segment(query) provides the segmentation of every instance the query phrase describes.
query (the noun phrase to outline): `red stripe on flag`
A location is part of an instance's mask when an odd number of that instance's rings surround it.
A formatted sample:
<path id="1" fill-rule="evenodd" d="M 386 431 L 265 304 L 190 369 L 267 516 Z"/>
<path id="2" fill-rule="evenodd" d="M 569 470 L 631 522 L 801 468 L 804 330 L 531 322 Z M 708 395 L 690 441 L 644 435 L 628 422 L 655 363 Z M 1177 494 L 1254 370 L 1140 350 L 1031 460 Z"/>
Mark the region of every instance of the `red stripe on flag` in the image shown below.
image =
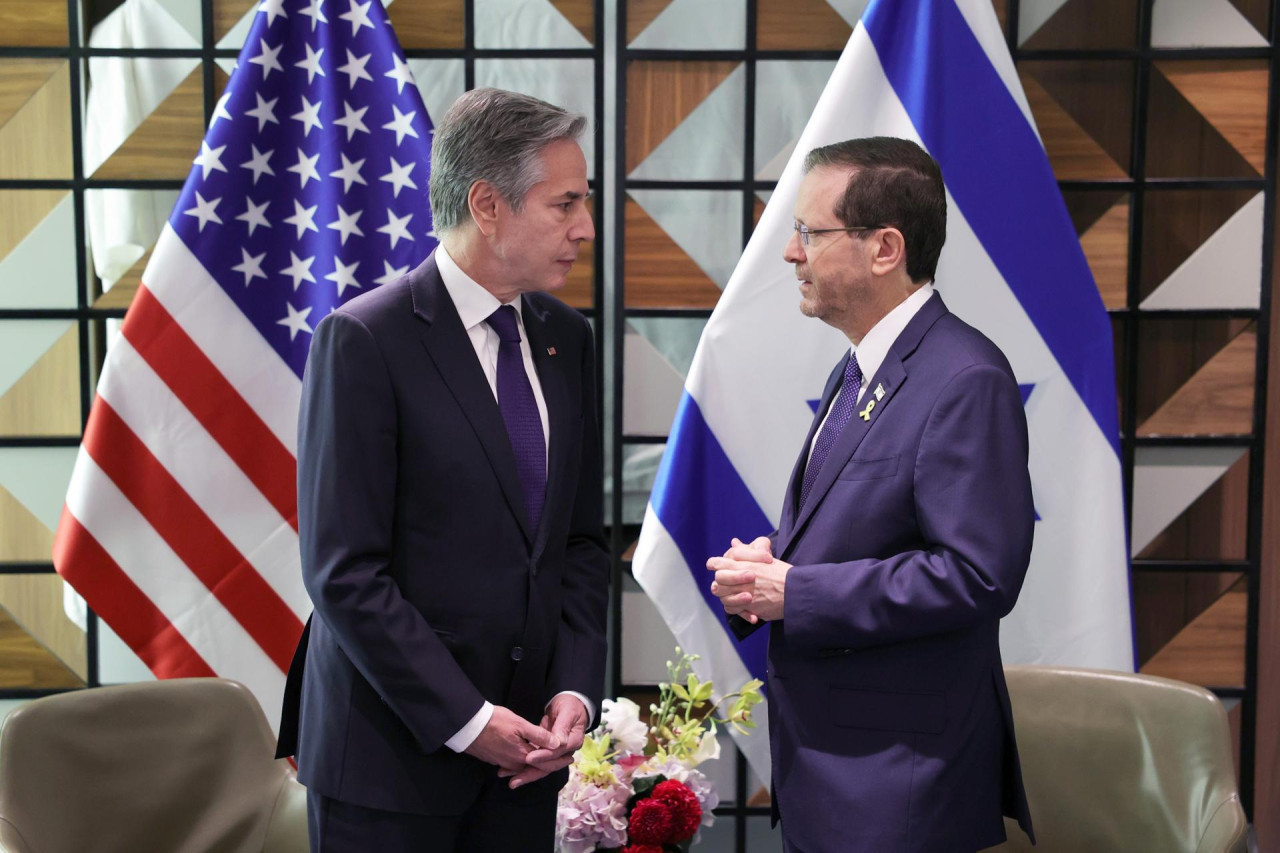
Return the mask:
<path id="1" fill-rule="evenodd" d="M 82 442 L 85 450 L 185 564 L 197 576 L 283 672 L 287 672 L 303 625 L 296 615 L 197 504 L 106 401 L 99 397 L 94 402 L 92 417 Z"/>
<path id="2" fill-rule="evenodd" d="M 290 525 L 297 530 L 296 460 L 289 450 L 144 285 L 139 287 L 122 327 L 124 336 Z"/>
<path id="3" fill-rule="evenodd" d="M 91 608 L 104 619 L 158 678 L 209 677 L 217 675 L 173 625 L 70 512 L 64 507 L 53 549 L 53 560 L 59 574 L 85 598 Z"/>

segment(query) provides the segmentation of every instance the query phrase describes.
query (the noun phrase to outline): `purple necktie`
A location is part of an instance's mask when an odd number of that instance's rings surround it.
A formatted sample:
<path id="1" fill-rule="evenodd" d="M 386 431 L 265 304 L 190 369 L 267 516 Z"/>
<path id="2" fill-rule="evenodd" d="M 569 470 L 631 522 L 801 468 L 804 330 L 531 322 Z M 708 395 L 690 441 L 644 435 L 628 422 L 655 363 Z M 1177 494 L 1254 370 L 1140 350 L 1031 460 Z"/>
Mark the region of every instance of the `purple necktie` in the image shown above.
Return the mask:
<path id="1" fill-rule="evenodd" d="M 815 440 L 813 450 L 805 469 L 798 508 L 803 508 L 806 500 L 827 456 L 851 418 L 857 402 L 863 376 L 855 355 L 851 355 L 846 366 L 838 397 L 831 409 L 827 418 Z"/>
<path id="2" fill-rule="evenodd" d="M 520 345 L 521 339 L 515 308 L 504 304 L 487 318 L 486 322 L 497 334 L 500 340 L 497 362 L 497 396 L 500 409 L 513 450 L 531 529 L 537 529 L 544 501 L 546 481 L 546 448 L 541 419 L 533 390 L 526 371 Z"/>

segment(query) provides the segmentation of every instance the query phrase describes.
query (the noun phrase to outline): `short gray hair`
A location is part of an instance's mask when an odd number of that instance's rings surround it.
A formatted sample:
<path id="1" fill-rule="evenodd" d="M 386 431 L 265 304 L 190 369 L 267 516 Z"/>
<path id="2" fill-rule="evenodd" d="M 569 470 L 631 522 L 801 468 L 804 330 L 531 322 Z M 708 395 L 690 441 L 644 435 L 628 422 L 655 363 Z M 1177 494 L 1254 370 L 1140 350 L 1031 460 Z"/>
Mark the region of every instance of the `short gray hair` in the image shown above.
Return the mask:
<path id="1" fill-rule="evenodd" d="M 542 178 L 539 155 L 546 146 L 561 139 L 577 141 L 586 127 L 586 118 L 530 96 L 492 88 L 483 88 L 466 92 L 451 106 L 433 134 L 429 191 L 433 228 L 438 232 L 449 231 L 471 220 L 467 197 L 472 185 L 480 179 L 491 183 L 514 211 L 520 212 L 529 189 Z"/>

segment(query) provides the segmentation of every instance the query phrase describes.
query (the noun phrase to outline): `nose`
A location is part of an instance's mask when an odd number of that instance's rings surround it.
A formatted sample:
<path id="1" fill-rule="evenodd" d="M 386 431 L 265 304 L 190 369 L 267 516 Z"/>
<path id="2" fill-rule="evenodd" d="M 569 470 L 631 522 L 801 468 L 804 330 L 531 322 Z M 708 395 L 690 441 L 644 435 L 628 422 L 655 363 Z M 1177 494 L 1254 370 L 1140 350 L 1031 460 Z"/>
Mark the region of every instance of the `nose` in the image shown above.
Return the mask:
<path id="1" fill-rule="evenodd" d="M 801 241 L 800 236 L 798 232 L 793 231 L 784 248 L 783 260 L 793 264 L 804 262 L 806 258 Z"/>
<path id="2" fill-rule="evenodd" d="M 574 241 L 591 241 L 595 239 L 595 233 L 594 224 L 590 207 L 582 205 L 569 233 L 569 240 Z"/>

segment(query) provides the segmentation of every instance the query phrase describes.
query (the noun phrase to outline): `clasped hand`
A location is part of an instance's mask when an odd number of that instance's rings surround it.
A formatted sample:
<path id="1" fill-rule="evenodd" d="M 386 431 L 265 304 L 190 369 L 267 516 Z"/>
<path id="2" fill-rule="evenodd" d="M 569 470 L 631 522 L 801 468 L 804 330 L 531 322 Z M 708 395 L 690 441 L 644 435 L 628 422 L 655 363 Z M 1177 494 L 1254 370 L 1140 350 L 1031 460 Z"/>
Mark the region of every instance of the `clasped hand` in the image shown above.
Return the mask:
<path id="1" fill-rule="evenodd" d="M 509 787 L 514 789 L 537 780 L 570 764 L 577 749 L 582 745 L 587 721 L 587 712 L 581 701 L 572 695 L 557 695 L 549 705 L 540 725 L 536 726 L 505 707 L 496 706 L 488 723 L 466 752 L 476 758 L 497 766 L 499 777 L 510 779 Z"/>
<path id="2" fill-rule="evenodd" d="M 761 620 L 770 621 L 783 619 L 786 575 L 792 565 L 772 556 L 770 538 L 761 536 L 748 545 L 735 538 L 723 557 L 712 557 L 707 561 L 706 568 L 716 574 L 710 590 L 720 599 L 726 613 L 739 616 L 755 625 Z"/>

